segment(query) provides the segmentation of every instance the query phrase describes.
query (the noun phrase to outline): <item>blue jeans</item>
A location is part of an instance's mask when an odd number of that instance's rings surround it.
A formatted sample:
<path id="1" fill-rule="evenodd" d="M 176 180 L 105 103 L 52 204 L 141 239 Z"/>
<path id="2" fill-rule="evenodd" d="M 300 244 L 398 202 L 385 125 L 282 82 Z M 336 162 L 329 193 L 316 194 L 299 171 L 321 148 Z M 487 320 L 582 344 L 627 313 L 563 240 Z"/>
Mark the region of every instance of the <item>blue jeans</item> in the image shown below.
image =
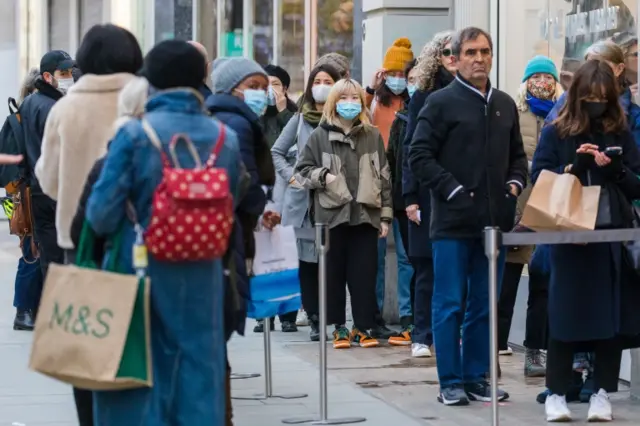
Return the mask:
<path id="1" fill-rule="evenodd" d="M 394 219 L 392 229 L 395 243 L 397 260 L 398 276 L 397 290 L 398 294 L 399 312 L 400 317 L 408 317 L 412 316 L 411 282 L 414 274 L 414 270 L 405 251 L 401 235 L 398 221 Z M 385 289 L 385 272 L 387 244 L 387 239 L 383 238 L 378 240 L 378 266 L 376 290 L 377 301 L 381 313 L 383 309 Z"/>
<path id="2" fill-rule="evenodd" d="M 43 278 L 39 259 L 34 259 L 31 247 L 31 237 L 25 237 L 23 241 L 22 257 L 20 258 L 16 275 L 14 286 L 14 295 L 13 306 L 19 310 L 37 310 L 39 304 L 43 283 Z"/>
<path id="3" fill-rule="evenodd" d="M 441 389 L 456 385 L 483 382 L 490 366 L 489 321 L 488 262 L 485 255 L 482 239 L 444 239 L 433 242 L 434 275 L 435 275 L 432 305 L 433 332 L 435 340 L 438 373 Z M 505 257 L 505 251 L 501 250 L 498 262 L 498 295 L 500 290 Z M 460 327 L 462 323 L 462 345 L 460 345 Z M 463 309 L 466 288 L 466 312 Z"/>

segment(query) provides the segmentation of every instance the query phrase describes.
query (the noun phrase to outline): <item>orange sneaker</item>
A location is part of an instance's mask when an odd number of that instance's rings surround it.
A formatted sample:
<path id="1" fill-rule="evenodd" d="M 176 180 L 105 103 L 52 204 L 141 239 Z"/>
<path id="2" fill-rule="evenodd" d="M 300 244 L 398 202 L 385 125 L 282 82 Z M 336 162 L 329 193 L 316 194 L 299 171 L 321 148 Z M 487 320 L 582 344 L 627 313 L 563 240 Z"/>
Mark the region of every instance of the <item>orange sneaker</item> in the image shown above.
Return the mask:
<path id="1" fill-rule="evenodd" d="M 348 329 L 343 326 L 336 329 L 333 333 L 333 345 L 334 349 L 347 349 L 351 347 L 351 336 Z"/>
<path id="2" fill-rule="evenodd" d="M 378 340 L 372 337 L 369 332 L 361 331 L 355 327 L 352 329 L 351 336 L 352 342 L 357 345 L 364 348 L 368 348 L 380 346 Z"/>
<path id="3" fill-rule="evenodd" d="M 395 336 L 391 336 L 388 340 L 388 344 L 395 346 L 410 346 L 412 343 L 412 335 L 413 327 L 414 326 L 410 325 Z"/>

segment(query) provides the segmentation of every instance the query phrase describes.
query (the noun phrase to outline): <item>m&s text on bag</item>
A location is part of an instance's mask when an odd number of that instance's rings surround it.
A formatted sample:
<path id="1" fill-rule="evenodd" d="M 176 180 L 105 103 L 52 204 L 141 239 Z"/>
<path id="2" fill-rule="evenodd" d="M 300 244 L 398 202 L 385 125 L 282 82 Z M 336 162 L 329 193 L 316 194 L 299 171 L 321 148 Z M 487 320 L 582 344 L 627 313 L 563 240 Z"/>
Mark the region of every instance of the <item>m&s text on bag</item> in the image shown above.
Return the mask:
<path id="1" fill-rule="evenodd" d="M 57 327 L 62 329 L 66 332 L 78 335 L 90 335 L 101 340 L 110 334 L 110 327 L 108 321 L 114 317 L 113 312 L 107 308 L 100 308 L 93 314 L 88 306 L 81 306 L 76 308 L 73 304 L 69 304 L 63 311 L 57 301 L 54 304 L 53 314 L 49 323 L 49 328 Z"/>

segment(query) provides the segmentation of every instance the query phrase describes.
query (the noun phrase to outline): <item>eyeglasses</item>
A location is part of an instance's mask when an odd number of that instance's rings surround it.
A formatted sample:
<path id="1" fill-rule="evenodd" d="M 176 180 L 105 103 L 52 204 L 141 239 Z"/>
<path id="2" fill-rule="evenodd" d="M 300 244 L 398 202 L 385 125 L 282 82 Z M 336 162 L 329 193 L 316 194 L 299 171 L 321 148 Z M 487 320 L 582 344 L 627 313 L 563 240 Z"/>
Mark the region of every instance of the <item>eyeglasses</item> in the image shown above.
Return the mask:
<path id="1" fill-rule="evenodd" d="M 450 49 L 443 49 L 442 54 L 442 56 L 449 57 L 453 55 L 452 50 Z"/>

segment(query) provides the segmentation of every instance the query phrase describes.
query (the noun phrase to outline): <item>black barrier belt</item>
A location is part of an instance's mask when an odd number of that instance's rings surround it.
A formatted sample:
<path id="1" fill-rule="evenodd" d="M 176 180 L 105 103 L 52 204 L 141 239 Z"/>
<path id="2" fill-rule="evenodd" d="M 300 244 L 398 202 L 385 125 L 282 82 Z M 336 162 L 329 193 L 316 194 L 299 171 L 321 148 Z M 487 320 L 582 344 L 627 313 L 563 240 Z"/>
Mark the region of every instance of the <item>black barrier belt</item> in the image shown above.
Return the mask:
<path id="1" fill-rule="evenodd" d="M 640 240 L 640 229 L 635 228 L 629 229 L 600 230 L 590 231 L 534 232 L 512 233 L 503 233 L 501 236 L 501 246 L 518 246 L 547 244 L 551 245 L 562 244 L 606 243 L 611 242 L 619 242 Z"/>

